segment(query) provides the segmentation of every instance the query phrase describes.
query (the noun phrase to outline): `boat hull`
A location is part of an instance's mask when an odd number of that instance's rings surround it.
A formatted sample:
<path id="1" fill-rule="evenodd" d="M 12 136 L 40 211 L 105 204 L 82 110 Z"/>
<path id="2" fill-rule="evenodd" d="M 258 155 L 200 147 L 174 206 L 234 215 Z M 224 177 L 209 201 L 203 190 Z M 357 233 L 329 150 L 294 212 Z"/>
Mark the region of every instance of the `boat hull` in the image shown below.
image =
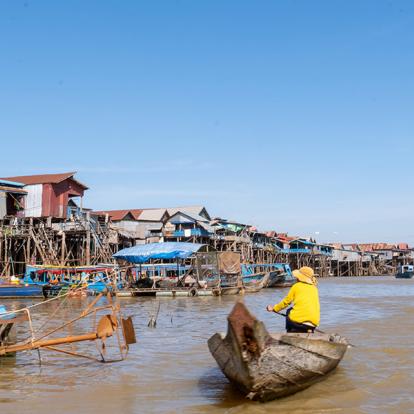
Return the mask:
<path id="1" fill-rule="evenodd" d="M 255 274 L 247 276 L 243 276 L 242 280 L 245 293 L 255 293 L 259 291 L 265 287 L 267 285 L 269 277 L 269 273 L 257 273 L 259 274 Z"/>
<path id="2" fill-rule="evenodd" d="M 21 285 L 5 284 L 0 286 L 0 297 L 3 298 L 43 298 L 44 296 L 43 287 L 39 285 L 27 285 L 29 286 Z"/>
<path id="3" fill-rule="evenodd" d="M 395 276 L 395 278 L 402 279 L 409 279 L 413 278 L 414 274 L 414 272 L 405 272 L 403 273 L 397 273 Z"/>
<path id="4" fill-rule="evenodd" d="M 240 294 L 243 288 L 239 287 L 221 287 L 220 290 L 220 294 L 221 296 L 234 295 Z"/>
<path id="5" fill-rule="evenodd" d="M 336 368 L 346 352 L 348 346 L 346 340 L 336 335 L 290 333 L 270 335 L 262 323 L 252 316 L 243 304 L 237 303 L 229 316 L 229 322 L 227 335 L 215 334 L 209 339 L 208 344 L 210 351 L 225 375 L 247 398 L 264 402 L 290 395 L 306 388 L 319 381 Z"/>
<path id="6" fill-rule="evenodd" d="M 270 273 L 269 271 L 269 276 L 267 284 L 265 287 L 270 288 L 281 288 L 288 287 L 292 286 L 295 282 L 295 280 L 286 273 L 282 273 L 275 271 L 271 271 Z"/>

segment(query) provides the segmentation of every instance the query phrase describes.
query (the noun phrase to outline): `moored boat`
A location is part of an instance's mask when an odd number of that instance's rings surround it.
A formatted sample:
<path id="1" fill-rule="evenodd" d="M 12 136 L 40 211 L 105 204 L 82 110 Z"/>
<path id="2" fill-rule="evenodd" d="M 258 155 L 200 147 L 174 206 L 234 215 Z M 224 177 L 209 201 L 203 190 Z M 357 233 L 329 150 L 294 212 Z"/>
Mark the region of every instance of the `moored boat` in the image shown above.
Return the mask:
<path id="1" fill-rule="evenodd" d="M 220 279 L 219 294 L 223 296 L 232 295 L 236 295 L 242 292 L 243 291 L 243 287 L 239 278 L 238 277 L 234 278 L 220 276 L 222 277 Z"/>
<path id="2" fill-rule="evenodd" d="M 219 252 L 218 255 L 219 273 L 220 271 L 219 285 L 218 289 L 219 295 L 227 296 L 228 295 L 236 295 L 243 292 L 243 286 L 241 276 L 240 258 L 240 254 L 236 252 L 227 251 L 225 252 Z"/>
<path id="3" fill-rule="evenodd" d="M 265 287 L 268 281 L 269 277 L 269 273 L 257 273 L 255 274 L 248 275 L 242 277 L 243 286 L 246 293 L 254 293 L 259 291 Z"/>
<path id="4" fill-rule="evenodd" d="M 409 279 L 413 278 L 414 274 L 414 266 L 412 265 L 404 265 L 399 267 L 397 272 L 395 276 L 396 278 L 405 279 Z"/>
<path id="5" fill-rule="evenodd" d="M 270 335 L 263 324 L 250 314 L 244 304 L 237 302 L 228 318 L 228 330 L 226 336 L 217 333 L 208 340 L 209 349 L 224 374 L 247 398 L 264 402 L 292 394 L 308 387 L 325 377 L 329 372 L 333 371 L 342 359 L 347 349 L 348 344 L 345 338 L 335 335 L 316 333 L 282 333 Z"/>
<path id="6" fill-rule="evenodd" d="M 19 319 L 16 314 L 8 312 L 4 305 L 0 305 L 0 348 L 8 345 L 13 343 L 16 339 L 16 333 L 15 322 L 19 320 L 21 321 L 27 319 L 27 315 L 22 315 Z M 11 353 L 10 356 L 14 356 L 14 353 Z"/>
<path id="7" fill-rule="evenodd" d="M 0 283 L 0 298 L 42 298 L 48 295 L 47 294 L 43 286 L 34 284 L 30 285 L 10 283 Z"/>
<path id="8" fill-rule="evenodd" d="M 296 281 L 293 276 L 289 265 L 284 263 L 276 263 L 269 266 L 272 266 L 269 272 L 269 277 L 268 282 L 266 288 L 278 288 L 289 287 L 293 285 Z"/>
<path id="9" fill-rule="evenodd" d="M 28 264 L 23 278 L 21 282 L 26 285 L 30 286 L 35 285 L 45 286 L 44 290 L 48 292 L 49 296 L 55 295 L 74 287 L 83 286 L 87 286 L 89 292 L 97 294 L 103 292 L 108 289 L 111 289 L 113 284 L 120 285 L 119 276 L 113 265 L 109 264 L 105 265 L 81 266 L 69 267 L 49 265 L 30 265 Z"/>
<path id="10" fill-rule="evenodd" d="M 186 296 L 190 297 L 197 296 L 204 296 L 215 294 L 220 285 L 220 277 L 218 266 L 217 252 L 209 246 L 204 244 L 181 242 L 162 242 L 139 245 L 124 249 L 112 255 L 120 264 L 130 266 L 127 270 L 128 282 L 126 287 L 116 292 L 117 296 Z"/>
<path id="11" fill-rule="evenodd" d="M 295 282 L 289 264 L 285 263 L 244 263 L 240 265 L 243 278 L 262 273 L 268 273 L 269 275 L 267 282 L 264 286 L 266 288 L 279 288 L 288 287 L 292 286 Z"/>

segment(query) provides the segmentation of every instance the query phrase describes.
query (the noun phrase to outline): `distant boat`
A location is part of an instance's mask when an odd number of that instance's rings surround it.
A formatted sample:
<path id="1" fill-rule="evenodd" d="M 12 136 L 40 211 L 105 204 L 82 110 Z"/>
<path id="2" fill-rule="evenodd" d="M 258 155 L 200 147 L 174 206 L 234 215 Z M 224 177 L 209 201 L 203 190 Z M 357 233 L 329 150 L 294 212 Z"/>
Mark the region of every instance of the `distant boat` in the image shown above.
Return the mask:
<path id="1" fill-rule="evenodd" d="M 32 284 L 30 285 L 20 284 L 4 283 L 0 283 L 0 297 L 3 298 L 43 298 L 48 295 L 43 286 L 39 285 Z"/>
<path id="2" fill-rule="evenodd" d="M 261 263 L 255 264 L 245 263 L 241 265 L 241 269 L 243 277 L 245 277 L 260 273 L 268 273 L 269 275 L 267 282 L 263 287 L 270 288 L 281 288 L 288 287 L 292 286 L 295 282 L 289 264 L 285 263 Z"/>
<path id="3" fill-rule="evenodd" d="M 270 264 L 271 268 L 269 272 L 269 278 L 266 288 L 278 288 L 289 287 L 293 285 L 296 281 L 293 276 L 289 264 L 281 263 Z"/>
<path id="4" fill-rule="evenodd" d="M 110 264 L 106 265 L 99 265 L 70 267 L 47 265 L 26 265 L 26 271 L 22 283 L 31 286 L 44 286 L 44 290 L 49 296 L 56 295 L 63 289 L 63 291 L 75 286 L 87 285 L 89 291 L 96 293 L 102 292 L 109 288 L 112 281 L 109 276 L 114 270 L 114 266 Z M 117 284 L 120 284 L 118 279 Z"/>
<path id="5" fill-rule="evenodd" d="M 233 295 L 237 295 L 241 292 L 243 288 L 242 287 L 232 286 L 220 286 L 219 293 L 219 295 L 224 296 Z"/>
<path id="6" fill-rule="evenodd" d="M 231 295 L 236 295 L 242 292 L 243 288 L 242 283 L 240 276 L 241 275 L 235 274 L 236 275 L 231 275 L 227 274 L 229 275 L 220 275 L 220 282 L 218 290 L 219 294 L 224 296 Z"/>
<path id="7" fill-rule="evenodd" d="M 254 293 L 259 291 L 266 286 L 269 278 L 269 273 L 261 272 L 263 273 L 259 273 L 243 276 L 242 277 L 243 286 L 246 293 Z"/>
<path id="8" fill-rule="evenodd" d="M 126 262 L 134 266 L 130 273 L 127 286 L 116 294 L 123 295 L 141 296 L 146 295 L 175 296 L 176 292 L 181 296 L 206 296 L 215 293 L 220 287 L 220 274 L 218 269 L 217 252 L 210 246 L 204 244 L 181 242 L 164 242 L 138 245 L 124 249 L 114 254 L 113 258 L 119 261 L 124 266 Z"/>
<path id="9" fill-rule="evenodd" d="M 405 279 L 409 279 L 413 278 L 414 274 L 414 266 L 412 265 L 404 265 L 399 267 L 397 272 L 395 276 L 397 278 Z"/>
<path id="10" fill-rule="evenodd" d="M 208 340 L 208 348 L 225 375 L 247 398 L 264 402 L 290 395 L 308 387 L 322 379 L 337 366 L 342 359 L 348 347 L 346 339 L 338 335 L 333 335 L 318 333 L 287 333 L 269 334 L 263 323 L 257 320 L 247 309 L 244 304 L 238 302 L 228 317 L 228 329 L 226 335 L 217 333 Z"/>

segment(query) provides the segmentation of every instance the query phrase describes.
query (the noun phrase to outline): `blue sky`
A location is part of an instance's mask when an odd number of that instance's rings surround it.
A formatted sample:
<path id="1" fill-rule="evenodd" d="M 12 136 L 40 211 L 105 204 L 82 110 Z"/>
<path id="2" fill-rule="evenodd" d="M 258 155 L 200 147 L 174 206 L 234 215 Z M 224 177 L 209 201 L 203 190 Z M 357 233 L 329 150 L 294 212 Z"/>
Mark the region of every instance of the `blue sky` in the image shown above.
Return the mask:
<path id="1" fill-rule="evenodd" d="M 264 1 L 65 1 L 0 1 L 0 112 L 1 162 L 0 176 L 77 170 L 79 179 L 90 186 L 85 203 L 94 209 L 139 208 L 203 203 L 213 215 L 252 223 L 261 228 L 311 236 L 323 241 L 407 241 L 414 244 L 413 190 L 414 116 L 414 3 L 410 1 Z"/>

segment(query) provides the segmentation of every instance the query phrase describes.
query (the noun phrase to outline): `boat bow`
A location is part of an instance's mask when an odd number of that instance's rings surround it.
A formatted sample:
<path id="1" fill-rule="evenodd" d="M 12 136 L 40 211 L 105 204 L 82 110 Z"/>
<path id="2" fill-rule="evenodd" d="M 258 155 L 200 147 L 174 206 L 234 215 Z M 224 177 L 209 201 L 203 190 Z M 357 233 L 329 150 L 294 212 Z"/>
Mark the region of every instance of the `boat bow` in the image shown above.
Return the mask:
<path id="1" fill-rule="evenodd" d="M 325 376 L 336 367 L 344 355 L 348 345 L 345 339 L 337 335 L 290 333 L 271 335 L 262 322 L 257 320 L 247 309 L 243 303 L 238 302 L 234 307 L 228 318 L 228 330 L 226 336 L 215 334 L 208 341 L 210 351 L 225 375 L 235 385 L 249 398 L 254 400 L 267 401 L 294 393 L 311 385 Z"/>

